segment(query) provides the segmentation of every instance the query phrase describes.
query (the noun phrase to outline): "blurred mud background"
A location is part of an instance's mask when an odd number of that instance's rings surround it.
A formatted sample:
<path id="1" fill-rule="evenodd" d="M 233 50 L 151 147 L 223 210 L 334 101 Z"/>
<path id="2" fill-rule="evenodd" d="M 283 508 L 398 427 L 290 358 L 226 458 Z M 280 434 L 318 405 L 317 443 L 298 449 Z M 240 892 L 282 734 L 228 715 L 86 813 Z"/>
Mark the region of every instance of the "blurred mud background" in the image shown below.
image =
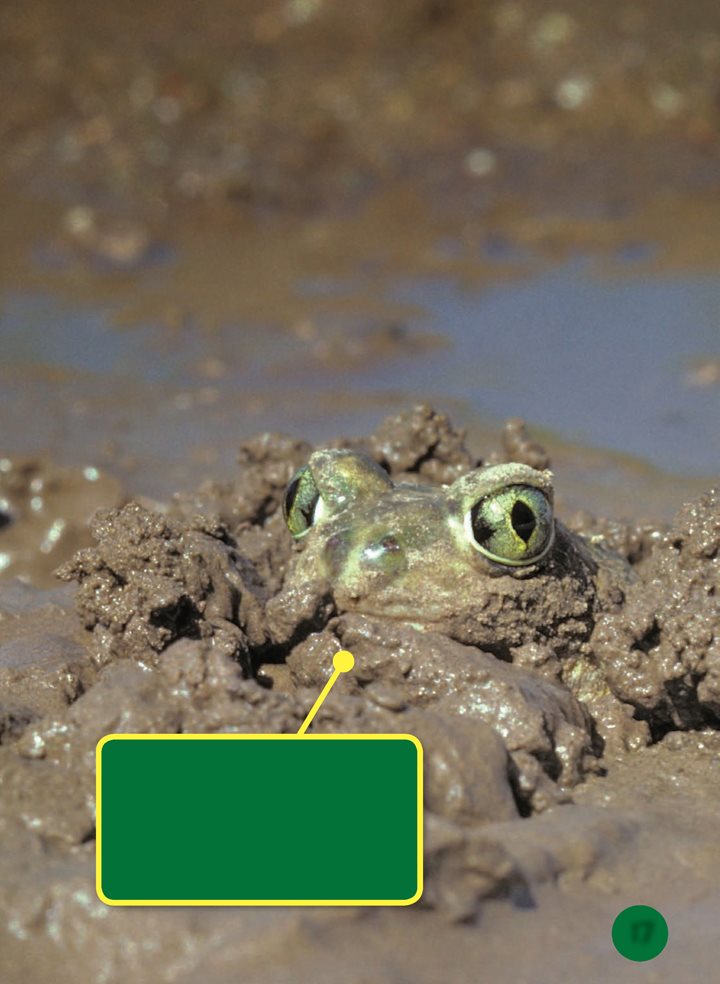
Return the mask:
<path id="1" fill-rule="evenodd" d="M 208 479 L 233 478 L 240 441 L 270 428 L 315 442 L 367 434 L 384 417 L 422 399 L 449 411 L 480 455 L 498 447 L 500 421 L 520 414 L 551 451 L 560 515 L 585 510 L 616 519 L 668 521 L 682 503 L 717 481 L 720 435 L 720 8 L 708 0 L 607 3 L 433 0 L 260 0 L 91 3 L 5 0 L 0 9 L 0 573 L 9 586 L 3 604 L 6 688 L 21 690 L 26 654 L 8 620 L 42 607 L 43 648 L 57 631 L 66 668 L 85 645 L 69 614 L 67 588 L 54 588 L 53 570 L 89 541 L 86 524 L 95 507 L 120 505 L 132 494 L 151 506 Z M 518 851 L 538 875 L 537 907 L 487 902 L 473 927 L 439 923 L 431 912 L 396 912 L 357 920 L 342 913 L 268 915 L 255 911 L 150 914 L 150 935 L 131 912 L 108 911 L 94 900 L 92 883 L 37 839 L 28 875 L 5 866 L 9 971 L 12 982 L 44 980 L 59 958 L 70 980 L 230 981 L 239 965 L 253 982 L 475 980 L 483 967 L 494 981 L 603 981 L 614 975 L 607 920 L 625 904 L 655 902 L 661 882 L 682 886 L 671 913 L 671 947 L 638 981 L 691 980 L 703 959 L 714 972 L 718 954 L 709 950 L 718 904 L 707 868 L 717 804 L 701 780 L 720 760 L 713 735 L 695 747 L 687 736 L 655 746 L 622 767 L 613 791 L 579 792 L 597 812 L 546 854 L 542 832 Z M 77 668 L 71 685 L 48 676 L 49 708 L 63 685 L 72 701 L 88 682 Z M 673 793 L 645 829 L 642 811 L 669 791 Z M 5 777 L 0 797 L 19 796 L 23 781 Z M 632 823 L 597 807 L 605 802 L 631 811 Z M 407 947 L 407 919 L 422 927 Z M 627 871 L 646 894 L 634 897 Z M 569 896 L 555 888 L 572 874 Z M 83 841 L 80 827 L 59 839 Z"/>
<path id="2" fill-rule="evenodd" d="M 364 430 L 417 394 L 443 402 L 464 425 L 520 414 L 568 439 L 635 455 L 676 474 L 716 472 L 720 438 L 708 423 L 720 413 L 718 342 L 720 223 L 720 15 L 711 3 L 606 4 L 373 0 L 356 7 L 319 0 L 146 4 L 10 3 L 0 10 L 1 160 L 2 393 L 0 407 L 6 451 L 52 450 L 58 457 L 109 466 L 143 491 L 164 494 L 207 470 L 232 467 L 236 438 L 272 425 L 311 438 Z"/>

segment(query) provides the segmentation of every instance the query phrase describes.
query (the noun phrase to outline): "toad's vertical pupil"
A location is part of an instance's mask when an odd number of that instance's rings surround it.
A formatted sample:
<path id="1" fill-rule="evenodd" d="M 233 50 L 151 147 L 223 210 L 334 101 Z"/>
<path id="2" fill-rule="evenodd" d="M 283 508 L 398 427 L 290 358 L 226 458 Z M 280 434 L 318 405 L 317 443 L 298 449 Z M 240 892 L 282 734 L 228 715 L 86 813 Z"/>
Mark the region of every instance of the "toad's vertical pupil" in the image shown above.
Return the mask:
<path id="1" fill-rule="evenodd" d="M 533 512 L 527 504 L 520 500 L 516 500 L 511 512 L 511 523 L 514 530 L 527 544 L 537 524 L 535 516 Z"/>
<path id="2" fill-rule="evenodd" d="M 285 494 L 284 505 L 285 513 L 286 517 L 290 514 L 295 502 L 300 484 L 301 476 L 299 475 L 289 483 Z"/>

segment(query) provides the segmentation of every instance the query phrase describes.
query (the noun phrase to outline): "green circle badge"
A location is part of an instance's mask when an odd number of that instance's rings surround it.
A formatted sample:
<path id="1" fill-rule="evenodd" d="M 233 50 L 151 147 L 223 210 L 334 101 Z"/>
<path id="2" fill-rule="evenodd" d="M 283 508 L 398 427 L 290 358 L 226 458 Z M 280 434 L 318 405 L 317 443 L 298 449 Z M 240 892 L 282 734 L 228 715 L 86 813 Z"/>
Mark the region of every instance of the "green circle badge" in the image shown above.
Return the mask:
<path id="1" fill-rule="evenodd" d="M 625 909 L 618 914 L 612 926 L 612 941 L 619 954 L 628 959 L 639 962 L 654 959 L 664 950 L 668 940 L 668 928 L 666 920 L 660 912 L 650 906 L 636 905 Z"/>

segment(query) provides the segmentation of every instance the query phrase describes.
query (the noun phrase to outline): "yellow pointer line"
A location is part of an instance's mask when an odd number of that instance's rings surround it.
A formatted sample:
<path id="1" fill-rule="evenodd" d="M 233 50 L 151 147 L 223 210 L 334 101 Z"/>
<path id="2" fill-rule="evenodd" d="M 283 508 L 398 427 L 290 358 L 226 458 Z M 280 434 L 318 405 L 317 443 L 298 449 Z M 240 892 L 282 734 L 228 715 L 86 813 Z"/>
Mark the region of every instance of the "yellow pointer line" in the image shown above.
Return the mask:
<path id="1" fill-rule="evenodd" d="M 354 667 L 354 657 L 348 650 L 341 650 L 334 654 L 333 661 L 334 670 L 320 694 L 316 700 L 297 733 L 299 735 L 304 735 L 335 683 L 341 673 L 348 672 Z"/>

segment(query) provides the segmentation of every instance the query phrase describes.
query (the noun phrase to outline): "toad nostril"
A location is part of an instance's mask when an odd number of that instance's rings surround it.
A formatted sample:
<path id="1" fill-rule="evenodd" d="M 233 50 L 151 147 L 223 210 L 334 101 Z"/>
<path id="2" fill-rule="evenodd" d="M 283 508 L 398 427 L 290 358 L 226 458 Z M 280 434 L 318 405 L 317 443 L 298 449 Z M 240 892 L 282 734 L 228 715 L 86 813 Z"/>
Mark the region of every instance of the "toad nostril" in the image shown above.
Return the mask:
<path id="1" fill-rule="evenodd" d="M 399 538 L 391 534 L 386 534 L 373 540 L 364 547 L 361 554 L 363 566 L 376 573 L 383 572 L 388 575 L 397 574 L 405 568 L 406 564 L 405 551 Z"/>

